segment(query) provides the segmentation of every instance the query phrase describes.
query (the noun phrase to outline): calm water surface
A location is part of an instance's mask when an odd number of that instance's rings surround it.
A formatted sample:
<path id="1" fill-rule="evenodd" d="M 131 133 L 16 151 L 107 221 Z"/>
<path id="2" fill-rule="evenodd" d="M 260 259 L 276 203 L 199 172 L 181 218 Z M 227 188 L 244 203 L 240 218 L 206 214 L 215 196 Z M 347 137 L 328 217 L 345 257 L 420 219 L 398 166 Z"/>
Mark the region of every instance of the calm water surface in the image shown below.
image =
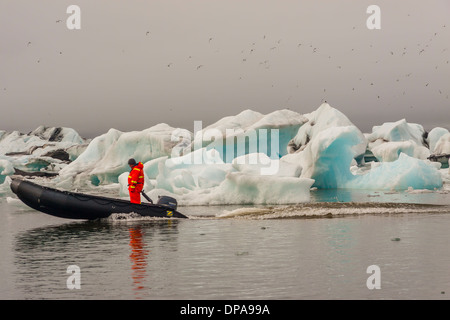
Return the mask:
<path id="1" fill-rule="evenodd" d="M 312 192 L 312 204 L 296 207 L 243 208 L 233 207 L 193 207 L 179 209 L 192 219 L 186 220 L 144 219 L 121 219 L 117 217 L 103 221 L 85 222 L 66 220 L 39 213 L 4 195 L 0 198 L 0 299 L 269 299 L 448 299 L 450 295 L 450 196 L 444 193 L 427 193 L 417 194 L 401 193 L 389 194 L 334 190 Z M 81 289 L 67 289 L 67 269 L 71 264 L 80 267 Z M 368 277 L 367 268 L 372 265 L 379 265 L 381 289 L 369 290 L 366 284 Z M 398 203 L 420 203 L 441 205 L 412 206 Z M 392 205 L 385 205 L 380 202 L 398 202 Z M 319 203 L 330 200 L 335 203 Z"/>

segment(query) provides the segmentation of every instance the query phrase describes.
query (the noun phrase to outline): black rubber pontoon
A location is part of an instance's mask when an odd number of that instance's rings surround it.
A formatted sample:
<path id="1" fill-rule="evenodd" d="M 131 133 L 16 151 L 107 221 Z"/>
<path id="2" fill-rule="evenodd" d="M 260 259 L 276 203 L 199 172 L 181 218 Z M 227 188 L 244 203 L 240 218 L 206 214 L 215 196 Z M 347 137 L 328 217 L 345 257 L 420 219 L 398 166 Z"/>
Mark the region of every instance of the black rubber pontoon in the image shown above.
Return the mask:
<path id="1" fill-rule="evenodd" d="M 188 218 L 173 208 L 165 205 L 144 203 L 140 204 L 133 204 L 126 200 L 110 198 L 58 190 L 48 187 L 42 186 L 32 182 L 18 178 L 13 178 L 10 186 L 12 191 L 17 195 L 20 200 L 33 209 L 43 212 L 47 214 L 63 218 L 74 219 L 92 220 L 109 217 L 112 213 L 136 213 L 142 216 L 173 218 Z"/>

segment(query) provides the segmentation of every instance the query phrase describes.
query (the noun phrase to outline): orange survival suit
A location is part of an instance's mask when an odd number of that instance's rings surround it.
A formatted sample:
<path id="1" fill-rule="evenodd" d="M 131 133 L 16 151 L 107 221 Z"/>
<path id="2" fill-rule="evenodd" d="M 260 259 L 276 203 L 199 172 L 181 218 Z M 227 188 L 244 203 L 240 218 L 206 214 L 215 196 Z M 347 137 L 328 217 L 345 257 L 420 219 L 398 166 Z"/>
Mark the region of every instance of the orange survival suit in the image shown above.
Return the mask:
<path id="1" fill-rule="evenodd" d="M 143 166 L 142 162 L 138 162 L 137 164 L 133 166 L 128 177 L 128 187 L 130 198 L 130 202 L 139 204 L 141 203 L 141 199 L 140 195 L 142 190 L 143 190 L 144 184 L 144 175 Z"/>

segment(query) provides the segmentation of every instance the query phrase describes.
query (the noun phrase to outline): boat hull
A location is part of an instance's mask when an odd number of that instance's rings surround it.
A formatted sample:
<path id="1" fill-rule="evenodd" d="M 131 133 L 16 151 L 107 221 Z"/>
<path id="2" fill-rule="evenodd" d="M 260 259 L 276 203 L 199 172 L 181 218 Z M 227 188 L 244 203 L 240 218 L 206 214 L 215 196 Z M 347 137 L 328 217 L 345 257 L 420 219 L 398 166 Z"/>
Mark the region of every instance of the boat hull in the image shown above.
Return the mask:
<path id="1" fill-rule="evenodd" d="M 11 189 L 23 203 L 34 209 L 53 216 L 70 219 L 92 220 L 106 218 L 115 213 L 135 213 L 144 216 L 167 218 L 188 218 L 177 211 L 165 206 L 156 204 L 134 204 L 124 200 L 64 191 L 42 186 L 26 180 L 14 178 L 11 183 Z"/>

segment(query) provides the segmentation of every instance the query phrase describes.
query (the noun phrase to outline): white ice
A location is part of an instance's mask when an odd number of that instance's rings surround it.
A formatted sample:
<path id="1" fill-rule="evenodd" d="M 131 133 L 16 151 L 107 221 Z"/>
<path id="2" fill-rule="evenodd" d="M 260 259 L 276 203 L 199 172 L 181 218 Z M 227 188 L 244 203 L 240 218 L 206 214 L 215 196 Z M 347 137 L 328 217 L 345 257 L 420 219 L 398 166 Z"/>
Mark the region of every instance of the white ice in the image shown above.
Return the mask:
<path id="1" fill-rule="evenodd" d="M 429 146 L 430 151 L 432 154 L 449 153 L 450 153 L 450 148 L 445 148 L 442 146 L 439 147 L 439 150 L 436 150 L 438 143 L 442 137 L 448 135 L 450 131 L 446 129 L 441 127 L 436 127 L 431 130 L 428 135 L 427 139 Z M 443 141 L 447 139 L 449 138 L 443 138 Z"/>
<path id="2" fill-rule="evenodd" d="M 374 126 L 371 133 L 366 136 L 368 140 L 368 148 L 380 162 L 396 161 L 401 153 L 423 160 L 430 156 L 430 151 L 426 144 L 428 143 L 424 137 L 425 131 L 422 125 L 407 122 L 405 118 L 396 122 L 389 122 L 385 123 L 380 126 Z"/>
<path id="3" fill-rule="evenodd" d="M 145 181 L 145 190 L 154 200 L 159 195 L 172 195 L 183 205 L 228 204 L 283 204 L 310 201 L 310 188 L 349 188 L 387 190 L 423 190 L 446 189 L 448 170 L 440 168 L 440 164 L 425 159 L 433 152 L 450 153 L 450 134 L 442 128 L 436 128 L 427 135 L 421 125 L 408 123 L 405 119 L 374 126 L 371 133 L 364 134 L 342 113 L 325 102 L 317 110 L 304 115 L 288 110 L 279 110 L 265 115 L 248 109 L 235 116 L 226 117 L 207 127 L 193 132 L 182 128 L 175 128 L 163 123 L 141 131 L 123 132 L 113 129 L 89 141 L 81 139 L 76 132 L 65 128 L 58 133 L 42 126 L 28 135 L 0 132 L 0 183 L 6 182 L 6 177 L 13 173 L 15 167 L 26 166 L 32 155 L 36 161 L 47 161 L 44 155 L 48 147 L 66 149 L 73 161 L 69 164 L 51 160 L 55 171 L 60 175 L 52 181 L 58 187 L 69 189 L 88 187 L 94 189 L 100 186 L 120 191 L 118 196 L 127 197 L 128 158 L 133 158 L 144 163 Z M 365 163 L 363 158 L 366 151 L 371 151 L 380 162 Z M 27 152 L 27 158 L 5 156 L 9 152 Z M 231 148 L 242 137 L 245 145 L 243 149 Z M 278 143 L 278 151 L 271 147 L 274 137 Z M 278 136 L 270 136 L 276 131 Z"/>

